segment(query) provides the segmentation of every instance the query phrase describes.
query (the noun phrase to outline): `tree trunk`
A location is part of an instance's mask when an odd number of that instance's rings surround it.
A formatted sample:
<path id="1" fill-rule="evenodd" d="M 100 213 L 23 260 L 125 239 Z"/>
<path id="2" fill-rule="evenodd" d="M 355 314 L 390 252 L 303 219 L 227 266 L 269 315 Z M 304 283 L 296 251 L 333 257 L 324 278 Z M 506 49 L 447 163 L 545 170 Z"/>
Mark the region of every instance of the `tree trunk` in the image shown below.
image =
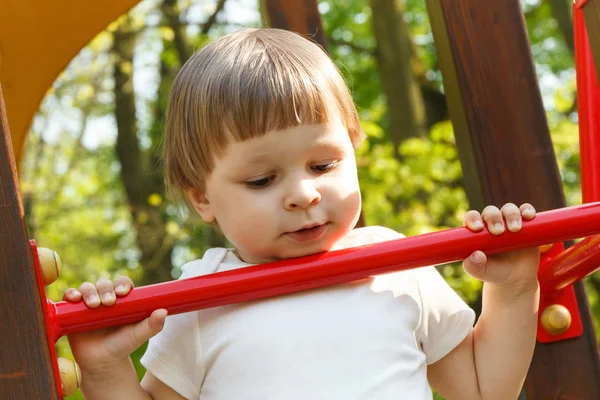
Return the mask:
<path id="1" fill-rule="evenodd" d="M 173 31 L 174 35 L 174 42 L 181 61 L 185 62 L 192 55 L 192 49 L 185 35 L 185 27 L 181 22 L 179 18 L 180 14 L 177 8 L 177 0 L 163 0 L 160 6 L 161 11 L 167 23 Z"/>
<path id="2" fill-rule="evenodd" d="M 164 198 L 163 189 L 156 172 L 151 170 L 157 166 L 151 162 L 151 156 L 141 150 L 139 143 L 133 80 L 133 56 L 136 40 L 136 34 L 132 26 L 131 18 L 127 17 L 114 33 L 113 50 L 115 58 L 114 76 L 115 86 L 115 114 L 118 131 L 116 145 L 116 152 L 121 165 L 121 176 L 130 210 L 138 247 L 141 253 L 139 262 L 146 271 L 141 283 L 146 284 L 171 280 L 171 256 L 173 244 L 169 240 L 166 230 L 166 220 L 161 206 L 148 203 L 150 196 L 156 194 Z"/>
<path id="3" fill-rule="evenodd" d="M 572 9 L 572 1 L 568 0 L 547 0 L 551 7 L 554 19 L 557 21 L 558 27 L 565 40 L 567 46 L 572 54 L 574 54 L 574 36 L 571 7 Z"/>
<path id="4" fill-rule="evenodd" d="M 407 25 L 403 19 L 403 6 L 401 0 L 371 0 L 372 17 L 374 33 L 377 43 L 376 58 L 383 89 L 387 98 L 389 123 L 388 132 L 390 138 L 394 144 L 396 153 L 398 156 L 398 147 L 403 140 L 412 137 L 423 137 L 427 135 L 427 128 L 426 115 L 423 97 L 412 67 L 413 52 L 411 39 Z"/>

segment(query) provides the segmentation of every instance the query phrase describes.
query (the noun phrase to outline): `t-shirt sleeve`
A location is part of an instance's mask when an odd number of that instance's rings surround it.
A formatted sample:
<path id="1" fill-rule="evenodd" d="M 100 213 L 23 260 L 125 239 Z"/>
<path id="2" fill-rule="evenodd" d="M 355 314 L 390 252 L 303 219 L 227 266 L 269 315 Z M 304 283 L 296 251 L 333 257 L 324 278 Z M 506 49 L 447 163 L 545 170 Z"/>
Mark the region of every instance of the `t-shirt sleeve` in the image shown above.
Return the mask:
<path id="1" fill-rule="evenodd" d="M 425 267 L 415 269 L 409 273 L 415 278 L 421 307 L 421 320 L 416 332 L 417 339 L 426 356 L 427 365 L 432 364 L 444 357 L 463 341 L 472 330 L 475 319 L 475 313 L 448 284 L 440 274 L 435 267 Z M 373 242 L 397 239 L 405 236 L 391 229 L 378 226 L 366 228 L 370 235 L 378 239 Z"/>
<path id="2" fill-rule="evenodd" d="M 167 317 L 162 331 L 150 340 L 147 350 L 141 359 L 142 365 L 157 378 L 187 399 L 199 399 L 201 385 L 204 378 L 204 371 L 200 358 L 201 357 L 198 318 L 196 311 Z"/>
<path id="3" fill-rule="evenodd" d="M 147 350 L 141 359 L 141 364 L 158 379 L 187 399 L 198 399 L 204 378 L 205 371 L 202 360 L 199 316 L 197 312 L 190 312 L 167 317 L 162 331 L 150 339 Z M 212 273 L 219 260 L 214 258 L 222 257 L 222 252 L 212 249 L 207 252 L 204 258 L 215 262 L 204 262 L 198 259 L 183 266 L 181 279 Z"/>
<path id="4" fill-rule="evenodd" d="M 444 357 L 466 338 L 473 328 L 475 313 L 448 284 L 434 267 L 417 268 L 414 272 L 417 277 L 417 282 L 421 305 L 421 321 L 416 331 L 416 337 L 426 356 L 427 365 L 432 364 Z"/>

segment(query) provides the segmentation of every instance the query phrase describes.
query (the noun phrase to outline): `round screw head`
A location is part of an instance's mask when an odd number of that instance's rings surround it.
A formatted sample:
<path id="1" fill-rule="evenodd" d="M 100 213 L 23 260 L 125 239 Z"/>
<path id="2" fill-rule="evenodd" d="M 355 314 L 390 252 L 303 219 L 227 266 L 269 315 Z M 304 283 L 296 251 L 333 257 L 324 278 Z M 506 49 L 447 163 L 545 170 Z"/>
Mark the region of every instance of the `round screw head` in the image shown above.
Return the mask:
<path id="1" fill-rule="evenodd" d="M 541 316 L 541 323 L 544 329 L 551 335 L 559 335 L 567 331 L 571 324 L 571 314 L 567 308 L 559 304 L 553 304 L 544 309 Z"/>

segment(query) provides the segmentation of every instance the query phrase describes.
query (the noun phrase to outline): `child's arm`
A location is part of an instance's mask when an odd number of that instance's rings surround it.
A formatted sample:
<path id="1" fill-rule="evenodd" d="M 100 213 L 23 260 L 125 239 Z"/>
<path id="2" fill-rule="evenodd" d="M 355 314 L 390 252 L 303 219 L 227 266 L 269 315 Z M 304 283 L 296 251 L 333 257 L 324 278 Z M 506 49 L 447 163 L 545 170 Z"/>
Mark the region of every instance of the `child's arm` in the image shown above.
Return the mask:
<path id="1" fill-rule="evenodd" d="M 98 373 L 98 372 L 88 374 L 87 381 L 82 377 L 81 391 L 84 395 L 86 400 L 103 399 L 144 400 L 186 400 L 171 388 L 155 377 L 149 372 L 146 373 L 141 383 L 138 380 L 137 375 L 130 360 L 124 360 L 121 364 L 113 366 L 107 371 Z"/>
<path id="2" fill-rule="evenodd" d="M 149 399 L 180 400 L 184 398 L 156 378 L 149 376 L 140 384 L 129 355 L 150 338 L 162 330 L 167 314 L 166 310 L 156 310 L 145 320 L 135 324 L 72 335 L 68 337 L 72 352 L 81 369 L 81 390 L 86 400 L 103 399 L 121 399 L 144 400 Z M 86 282 L 77 289 L 68 289 L 63 297 L 70 302 L 83 300 L 88 307 L 97 309 L 100 305 L 111 306 L 116 302 L 117 296 L 126 295 L 134 285 L 128 277 L 120 277 L 114 283 L 105 279 L 99 280 L 96 285 Z"/>
<path id="3" fill-rule="evenodd" d="M 463 262 L 465 270 L 474 277 L 484 281 L 482 314 L 474 329 L 463 342 L 441 360 L 429 366 L 428 377 L 431 385 L 449 400 L 460 399 L 508 400 L 517 398 L 527 373 L 533 354 L 536 336 L 539 289 L 537 278 L 537 269 L 539 261 L 539 252 L 537 248 L 533 248 L 487 257 L 481 252 L 476 252 Z M 513 232 L 520 230 L 522 218 L 531 219 L 535 216 L 535 210 L 528 203 L 520 208 L 508 203 L 500 210 L 494 207 L 487 207 L 482 216 L 475 212 L 469 212 L 465 218 L 465 224 L 473 230 L 481 230 L 485 222 L 493 234 L 501 234 L 505 228 Z"/>

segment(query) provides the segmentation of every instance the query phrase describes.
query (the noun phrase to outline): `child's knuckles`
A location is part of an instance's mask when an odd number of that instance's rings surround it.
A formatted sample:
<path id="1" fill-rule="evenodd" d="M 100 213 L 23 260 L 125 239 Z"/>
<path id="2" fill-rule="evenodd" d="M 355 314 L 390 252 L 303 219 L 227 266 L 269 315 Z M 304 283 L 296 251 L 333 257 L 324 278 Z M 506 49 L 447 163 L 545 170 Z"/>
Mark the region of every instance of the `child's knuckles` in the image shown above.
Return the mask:
<path id="1" fill-rule="evenodd" d="M 128 294 L 134 286 L 132 280 L 127 277 L 121 276 L 115 280 L 114 286 L 114 290 L 117 296 L 123 296 Z"/>
<path id="2" fill-rule="evenodd" d="M 91 308 L 96 308 L 100 306 L 101 302 L 100 298 L 96 292 L 95 292 L 88 295 L 83 295 L 83 300 L 86 305 Z"/>
<path id="3" fill-rule="evenodd" d="M 521 210 L 528 209 L 535 210 L 535 208 L 529 203 L 524 203 L 519 207 Z"/>
<path id="4" fill-rule="evenodd" d="M 521 214 L 518 208 L 514 204 L 510 203 L 506 205 L 501 210 L 505 220 L 506 220 L 506 224 L 508 228 L 511 232 L 515 232 L 521 230 Z"/>
<path id="5" fill-rule="evenodd" d="M 99 278 L 96 283 L 96 287 L 101 294 L 113 291 L 113 283 L 109 279 L 103 278 Z"/>
<path id="6" fill-rule="evenodd" d="M 499 213 L 499 211 L 498 207 L 491 205 L 487 205 L 482 212 L 482 215 L 486 215 L 490 214 Z"/>
<path id="7" fill-rule="evenodd" d="M 104 292 L 101 296 L 101 300 L 103 305 L 108 306 L 114 305 L 116 301 L 116 297 L 114 293 L 115 292 Z"/>
<path id="8" fill-rule="evenodd" d="M 125 286 L 129 288 L 135 287 L 134 286 L 133 282 L 129 277 L 125 276 L 119 276 L 115 281 L 114 286 Z"/>
<path id="9" fill-rule="evenodd" d="M 526 218 L 532 218 L 535 216 L 536 212 L 535 208 L 530 204 L 528 203 L 523 203 L 519 208 L 521 215 L 522 215 Z"/>
<path id="10" fill-rule="evenodd" d="M 511 203 L 506 203 L 501 209 L 501 213 L 506 217 L 520 217 L 521 212 L 520 210 L 515 204 Z"/>
<path id="11" fill-rule="evenodd" d="M 505 226 L 501 217 L 497 217 L 499 218 L 490 218 L 490 219 L 486 221 L 488 226 L 488 230 L 494 235 L 498 235 L 503 233 L 505 230 Z"/>
<path id="12" fill-rule="evenodd" d="M 464 219 L 464 225 L 468 227 L 473 230 L 479 230 L 484 227 L 483 226 L 481 215 L 476 211 L 472 210 L 466 213 Z"/>
<path id="13" fill-rule="evenodd" d="M 481 220 L 482 218 L 481 214 L 478 211 L 472 210 L 465 214 L 464 220 L 470 222 Z"/>
<path id="14" fill-rule="evenodd" d="M 493 221 L 491 222 L 496 222 L 502 220 L 502 216 L 501 212 L 497 207 L 493 206 L 487 206 L 483 211 L 481 215 L 484 220 L 484 221 L 488 222 Z"/>
<path id="15" fill-rule="evenodd" d="M 78 289 L 82 296 L 86 297 L 97 292 L 96 286 L 90 282 L 85 282 L 80 285 Z"/>
<path id="16" fill-rule="evenodd" d="M 465 215 L 464 220 L 467 221 L 474 221 L 481 218 L 481 216 L 479 212 L 475 210 L 469 210 Z"/>
<path id="17" fill-rule="evenodd" d="M 63 299 L 66 300 L 73 301 L 77 301 L 79 300 L 81 296 L 80 292 L 76 289 L 72 288 L 68 288 L 63 294 Z"/>

